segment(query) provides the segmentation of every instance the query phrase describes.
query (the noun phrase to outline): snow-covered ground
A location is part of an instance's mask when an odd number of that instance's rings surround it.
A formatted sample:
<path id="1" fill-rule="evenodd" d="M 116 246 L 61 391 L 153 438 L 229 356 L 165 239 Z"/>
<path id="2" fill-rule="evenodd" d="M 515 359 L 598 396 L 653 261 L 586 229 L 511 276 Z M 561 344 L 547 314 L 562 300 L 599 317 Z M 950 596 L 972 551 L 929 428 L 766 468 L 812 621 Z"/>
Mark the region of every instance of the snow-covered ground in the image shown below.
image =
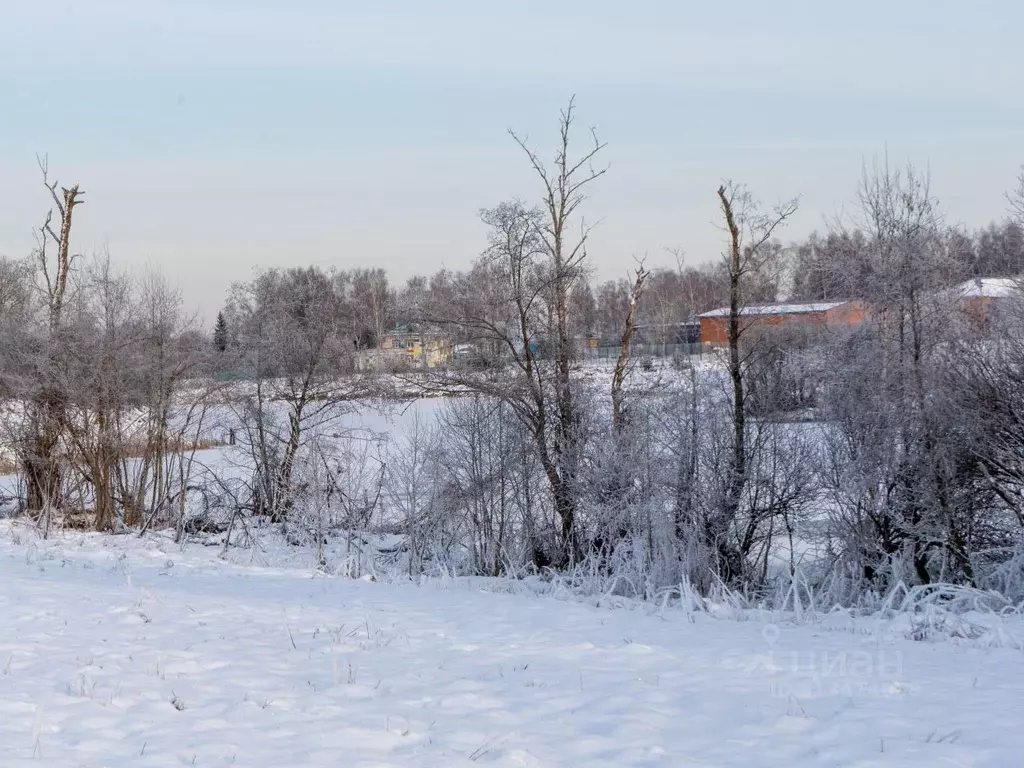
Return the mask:
<path id="1" fill-rule="evenodd" d="M 183 552 L 167 540 L 70 534 L 47 543 L 5 523 L 0 537 L 0 766 L 472 766 L 1018 766 L 1024 764 L 1024 731 L 1020 727 L 1024 656 L 1007 634 L 1022 630 L 1018 617 L 1003 622 L 999 642 L 908 639 L 906 617 L 883 621 L 835 615 L 807 625 L 749 613 L 738 618 L 673 609 L 613 609 L 541 596 L 484 591 L 479 580 L 413 585 L 314 577 L 309 570 L 246 566 L 217 560 L 217 550 L 194 545 Z"/>

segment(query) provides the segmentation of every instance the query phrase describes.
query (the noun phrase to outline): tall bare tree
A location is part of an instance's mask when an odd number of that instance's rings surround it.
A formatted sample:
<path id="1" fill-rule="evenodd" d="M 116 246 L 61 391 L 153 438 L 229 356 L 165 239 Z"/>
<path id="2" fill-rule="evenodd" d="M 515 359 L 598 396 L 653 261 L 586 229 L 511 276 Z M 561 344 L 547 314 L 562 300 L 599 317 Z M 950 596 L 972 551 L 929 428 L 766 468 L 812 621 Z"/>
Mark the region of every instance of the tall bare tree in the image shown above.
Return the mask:
<path id="1" fill-rule="evenodd" d="M 725 261 L 728 272 L 729 302 L 727 319 L 728 369 L 731 386 L 732 410 L 732 456 L 722 513 L 710 533 L 724 561 L 721 565 L 723 572 L 731 576 L 739 575 L 742 567 L 732 551 L 722 551 L 726 532 L 738 513 L 747 479 L 747 404 L 744 378 L 745 362 L 741 347 L 742 338 L 747 328 L 742 311 L 747 298 L 747 280 L 765 269 L 768 258 L 773 252 L 770 246 L 775 233 L 797 210 L 796 199 L 779 204 L 771 213 L 762 213 L 746 187 L 730 182 L 719 186 L 717 193 L 727 232 L 727 247 Z"/>
<path id="2" fill-rule="evenodd" d="M 38 158 L 44 184 L 52 199 L 54 207 L 48 210 L 43 224 L 38 231 L 35 258 L 47 316 L 45 347 L 39 365 L 38 385 L 28 402 L 27 430 L 21 445 L 22 464 L 26 475 L 28 509 L 49 519 L 51 512 L 59 506 L 62 472 L 58 456 L 66 395 L 61 390 L 58 372 L 62 333 L 62 324 L 70 270 L 74 256 L 71 250 L 73 216 L 76 208 L 84 202 L 84 193 L 77 184 L 62 188 L 57 181 L 50 181 L 47 158 Z"/>
<path id="3" fill-rule="evenodd" d="M 554 389 L 555 418 L 552 424 L 553 437 L 549 475 L 555 494 L 555 507 L 561 520 L 564 554 L 571 559 L 579 556 L 575 527 L 576 503 L 574 486 L 580 447 L 578 443 L 579 415 L 573 397 L 571 366 L 576 356 L 569 317 L 570 297 L 573 289 L 584 274 L 587 241 L 592 227 L 581 219 L 577 235 L 571 228 L 586 197 L 586 189 L 607 171 L 607 167 L 596 168 L 593 163 L 605 145 L 598 140 L 596 132 L 591 128 L 592 145 L 577 155 L 571 153 L 571 139 L 575 116 L 575 98 L 560 114 L 558 145 L 553 165 L 548 166 L 528 144 L 526 139 L 510 131 L 513 138 L 523 150 L 542 185 L 543 224 L 537 221 L 534 226 L 547 261 L 546 266 L 550 307 L 555 321 L 554 358 L 555 362 Z"/>
<path id="4" fill-rule="evenodd" d="M 556 547 L 541 559 L 563 565 L 581 556 L 577 525 L 578 493 L 576 482 L 582 447 L 581 410 L 575 396 L 572 367 L 579 354 L 576 334 L 581 331 L 579 313 L 585 302 L 574 295 L 586 276 L 586 246 L 591 227 L 579 217 L 587 187 L 606 172 L 592 165 L 604 146 L 591 131 L 593 141 L 582 153 L 574 154 L 572 140 L 575 111 L 573 100 L 560 114 L 557 151 L 552 165 L 547 165 L 519 134 L 510 133 L 525 153 L 541 185 L 541 205 L 536 209 L 514 199 L 481 214 L 490 228 L 488 249 L 465 279 L 445 280 L 448 289 L 437 293 L 440 300 L 424 313 L 430 323 L 444 323 L 480 351 L 481 359 L 492 365 L 488 371 L 451 370 L 432 377 L 444 386 L 460 386 L 507 403 L 529 437 L 547 481 L 550 501 L 557 522 Z"/>

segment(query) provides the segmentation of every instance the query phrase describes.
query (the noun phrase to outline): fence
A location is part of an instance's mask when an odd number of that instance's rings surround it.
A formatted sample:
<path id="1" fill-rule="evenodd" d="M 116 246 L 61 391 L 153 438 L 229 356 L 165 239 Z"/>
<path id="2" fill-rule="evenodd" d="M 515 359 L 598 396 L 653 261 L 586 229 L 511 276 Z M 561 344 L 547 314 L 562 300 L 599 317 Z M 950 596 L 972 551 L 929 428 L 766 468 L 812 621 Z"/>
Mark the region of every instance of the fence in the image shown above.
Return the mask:
<path id="1" fill-rule="evenodd" d="M 637 358 L 647 357 L 654 358 L 684 358 L 701 355 L 702 351 L 699 343 L 635 343 L 630 345 L 630 356 Z M 617 360 L 621 350 L 621 345 L 602 345 L 595 347 L 585 347 L 583 351 L 585 360 Z"/>

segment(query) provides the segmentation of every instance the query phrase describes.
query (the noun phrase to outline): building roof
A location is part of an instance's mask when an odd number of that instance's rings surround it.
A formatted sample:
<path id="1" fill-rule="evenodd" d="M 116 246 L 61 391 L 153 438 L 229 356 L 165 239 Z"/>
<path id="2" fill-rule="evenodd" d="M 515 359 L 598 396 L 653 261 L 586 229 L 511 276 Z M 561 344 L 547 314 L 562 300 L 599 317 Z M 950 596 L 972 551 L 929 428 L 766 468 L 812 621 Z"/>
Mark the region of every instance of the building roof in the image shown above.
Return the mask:
<path id="1" fill-rule="evenodd" d="M 836 302 L 801 303 L 786 303 L 762 305 L 750 305 L 739 308 L 739 316 L 765 316 L 799 314 L 816 313 L 825 312 L 849 304 L 849 301 L 838 301 Z M 700 318 L 711 318 L 728 316 L 730 311 L 728 307 L 722 307 L 699 315 Z"/>
<path id="2" fill-rule="evenodd" d="M 963 298 L 1002 298 L 1020 294 L 1021 283 L 1015 278 L 976 278 L 965 282 L 953 288 L 957 295 Z"/>

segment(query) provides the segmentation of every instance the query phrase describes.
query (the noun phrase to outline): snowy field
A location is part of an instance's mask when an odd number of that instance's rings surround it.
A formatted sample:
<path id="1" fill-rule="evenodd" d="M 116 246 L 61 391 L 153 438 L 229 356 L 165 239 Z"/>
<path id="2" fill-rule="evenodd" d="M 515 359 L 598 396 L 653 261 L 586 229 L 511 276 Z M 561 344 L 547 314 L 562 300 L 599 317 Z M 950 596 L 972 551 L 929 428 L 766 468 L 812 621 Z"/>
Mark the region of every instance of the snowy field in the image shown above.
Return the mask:
<path id="1" fill-rule="evenodd" d="M 883 621 L 835 614 L 812 623 L 796 623 L 782 616 L 628 606 L 613 609 L 547 596 L 496 592 L 503 584 L 469 580 L 414 585 L 313 577 L 308 568 L 269 568 L 223 562 L 215 549 L 193 545 L 183 552 L 165 539 L 68 534 L 47 543 L 5 523 L 0 537 L 0 766 L 332 766 L 1019 766 L 1024 764 L 1024 730 L 1020 729 L 1024 670 L 1020 618 L 1009 618 L 979 640 L 910 640 L 906 615 Z"/>

